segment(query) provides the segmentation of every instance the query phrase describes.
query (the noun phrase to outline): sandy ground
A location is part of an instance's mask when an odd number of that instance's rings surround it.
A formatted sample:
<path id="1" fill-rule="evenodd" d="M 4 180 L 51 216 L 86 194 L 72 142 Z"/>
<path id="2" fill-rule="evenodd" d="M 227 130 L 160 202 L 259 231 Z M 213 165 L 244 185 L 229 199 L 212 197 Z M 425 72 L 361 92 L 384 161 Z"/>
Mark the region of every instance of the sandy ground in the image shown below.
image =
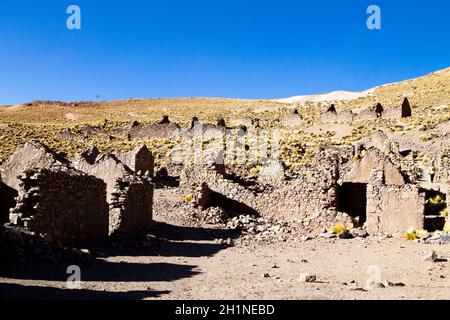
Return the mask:
<path id="1" fill-rule="evenodd" d="M 426 245 L 399 239 L 378 239 L 374 238 L 345 240 L 329 239 L 314 239 L 306 242 L 296 241 L 273 243 L 256 243 L 245 246 L 235 238 L 236 245 L 228 246 L 219 240 L 236 237 L 229 231 L 187 227 L 163 224 L 160 239 L 148 247 L 107 253 L 108 257 L 82 268 L 82 290 L 68 290 L 65 281 L 68 276 L 64 267 L 53 269 L 33 266 L 34 272 L 16 272 L 0 279 L 0 298 L 77 299 L 368 299 L 450 299 L 450 275 L 448 270 L 449 246 Z M 367 279 L 378 279 L 382 282 L 388 280 L 394 283 L 404 283 L 403 287 L 366 288 Z M 440 258 L 438 262 L 423 261 L 419 255 L 426 250 L 435 250 Z M 299 282 L 300 275 L 306 272 L 316 275 L 318 280 L 312 284 Z"/>

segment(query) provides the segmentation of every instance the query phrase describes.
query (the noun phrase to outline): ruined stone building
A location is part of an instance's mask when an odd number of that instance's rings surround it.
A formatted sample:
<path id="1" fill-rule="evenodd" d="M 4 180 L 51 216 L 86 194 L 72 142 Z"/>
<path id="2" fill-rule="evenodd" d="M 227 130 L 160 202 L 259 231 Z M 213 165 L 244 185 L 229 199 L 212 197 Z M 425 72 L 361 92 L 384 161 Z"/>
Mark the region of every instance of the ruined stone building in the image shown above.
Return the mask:
<path id="1" fill-rule="evenodd" d="M 145 146 L 140 146 L 129 152 L 120 156 L 126 164 L 122 163 L 115 155 L 103 155 L 94 147 L 76 157 L 73 162 L 37 141 L 29 141 L 12 155 L 0 166 L 2 181 L 0 185 L 0 215 L 2 224 L 8 221 L 13 225 L 20 227 L 41 236 L 45 236 L 53 240 L 73 244 L 99 240 L 113 234 L 121 233 L 136 236 L 148 232 L 152 219 L 153 185 L 151 178 L 153 171 L 153 156 Z M 145 171 L 147 176 L 138 177 L 134 170 Z"/>
<path id="2" fill-rule="evenodd" d="M 398 119 L 410 117 L 412 116 L 412 109 L 409 102 L 408 98 L 404 98 L 403 102 L 401 105 L 388 108 L 386 111 L 385 116 L 387 118 Z"/>
<path id="3" fill-rule="evenodd" d="M 389 233 L 400 233 L 410 228 L 436 230 L 443 227 L 445 218 L 427 213 L 426 198 L 434 189 L 448 194 L 448 188 L 443 191 L 443 186 L 427 189 L 412 180 L 408 173 L 402 172 L 400 163 L 381 150 L 371 147 L 361 155 L 348 163 L 340 163 L 339 156 L 324 152 L 314 158 L 311 165 L 306 164 L 298 170 L 300 174 L 296 179 L 285 180 L 283 175 L 278 175 L 277 182 L 259 190 L 238 182 L 217 171 L 214 166 L 199 166 L 186 169 L 181 176 L 181 186 L 187 193 L 192 193 L 194 203 L 203 208 L 211 206 L 221 206 L 238 208 L 240 213 L 257 214 L 267 218 L 275 218 L 299 221 L 306 227 L 326 227 L 334 222 L 339 221 L 352 225 L 366 226 L 370 233 L 384 232 Z"/>
<path id="4" fill-rule="evenodd" d="M 14 153 L 0 165 L 0 196 L 1 200 L 0 209 L 0 221 L 8 221 L 9 211 L 15 204 L 15 198 L 17 197 L 21 182 L 18 176 L 22 174 L 27 170 L 37 168 L 45 168 L 53 165 L 68 166 L 68 162 L 62 155 L 58 154 L 43 144 L 36 140 L 32 140 L 25 143 L 23 147 L 19 149 Z"/>
<path id="5" fill-rule="evenodd" d="M 102 180 L 106 183 L 107 196 L 107 201 L 110 205 L 110 224 L 109 229 L 110 233 L 125 233 L 131 235 L 138 235 L 147 231 L 152 218 L 153 190 L 154 187 L 150 177 L 154 175 L 154 161 L 153 156 L 145 145 L 140 145 L 133 150 L 124 154 L 116 155 L 106 155 L 98 154 L 94 162 L 88 154 L 84 153 L 73 160 L 74 167 L 81 171 L 94 176 Z M 142 177 L 137 177 L 138 172 Z"/>

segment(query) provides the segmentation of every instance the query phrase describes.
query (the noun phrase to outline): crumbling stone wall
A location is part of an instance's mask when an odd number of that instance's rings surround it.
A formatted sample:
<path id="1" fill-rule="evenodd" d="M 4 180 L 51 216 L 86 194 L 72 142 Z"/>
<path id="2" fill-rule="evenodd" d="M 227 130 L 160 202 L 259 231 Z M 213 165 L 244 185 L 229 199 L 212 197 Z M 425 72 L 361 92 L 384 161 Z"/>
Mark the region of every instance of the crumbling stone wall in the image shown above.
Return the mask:
<path id="1" fill-rule="evenodd" d="M 203 207 L 211 205 L 211 195 L 215 193 L 223 196 L 229 200 L 234 201 L 244 207 L 251 208 L 254 210 L 259 212 L 258 204 L 254 192 L 237 183 L 227 179 L 220 173 L 220 169 L 215 167 L 215 165 L 202 165 L 198 164 L 190 168 L 186 168 L 182 173 L 180 179 L 180 186 L 186 193 L 190 193 L 193 197 L 193 201 Z"/>
<path id="2" fill-rule="evenodd" d="M 128 152 L 122 154 L 118 154 L 117 157 L 121 162 L 127 166 L 133 171 L 137 173 L 139 172 L 144 175 L 151 177 L 154 175 L 154 159 L 153 155 L 147 147 L 143 144 Z"/>
<path id="3" fill-rule="evenodd" d="M 374 170 L 379 169 L 383 170 L 385 178 L 385 183 L 389 185 L 405 185 L 405 179 L 400 171 L 400 167 L 394 164 L 389 157 L 383 154 L 383 152 L 375 148 L 371 148 L 366 150 L 364 155 L 361 155 L 363 159 L 355 160 L 349 164 L 351 166 L 349 171 L 343 177 L 343 182 L 367 183 L 369 182 L 371 173 Z"/>
<path id="4" fill-rule="evenodd" d="M 36 168 L 43 168 L 55 165 L 64 165 L 68 166 L 69 162 L 64 157 L 43 144 L 36 140 L 32 140 L 25 143 L 23 147 L 19 149 L 0 165 L 0 173 L 4 184 L 16 190 L 19 190 L 20 181 L 17 177 L 23 174 L 26 170 Z"/>
<path id="5" fill-rule="evenodd" d="M 394 234 L 404 232 L 410 228 L 419 230 L 424 228 L 424 208 L 425 200 L 424 195 L 420 193 L 417 186 L 410 184 L 400 186 L 398 185 L 385 185 L 385 176 L 383 170 L 373 170 L 367 188 L 367 229 L 369 233 L 373 233 L 382 232 Z"/>
<path id="6" fill-rule="evenodd" d="M 65 244 L 76 245 L 93 242 L 108 237 L 108 206 L 106 200 L 106 186 L 104 182 L 92 176 L 87 175 L 79 171 L 62 167 L 53 167 L 27 171 L 20 177 L 21 187 L 16 207 L 11 211 L 10 218 L 11 224 L 25 229 L 51 241 L 57 241 Z"/>
<path id="7" fill-rule="evenodd" d="M 77 169 L 88 174 L 96 177 L 103 180 L 107 185 L 107 200 L 110 204 L 112 200 L 112 193 L 117 179 L 121 178 L 127 175 L 131 175 L 132 171 L 113 155 L 102 155 L 96 158 L 95 164 L 90 164 L 86 159 L 81 156 L 76 158 L 73 162 L 73 166 Z"/>
<path id="8" fill-rule="evenodd" d="M 124 234 L 134 236 L 145 234 L 151 228 L 152 216 L 153 196 L 154 186 L 150 179 L 144 177 L 130 176 L 117 179 L 114 188 L 110 205 L 109 226 L 109 234 Z"/>
<path id="9" fill-rule="evenodd" d="M 252 189 L 227 179 L 216 170 L 214 166 L 204 167 L 198 166 L 186 169 L 181 176 L 181 186 L 185 193 L 193 196 L 193 202 L 203 207 L 210 205 L 209 200 L 212 194 L 219 194 L 266 218 L 279 218 L 289 220 L 296 220 L 308 226 L 328 226 L 333 221 L 345 221 L 345 215 L 340 215 L 337 211 L 337 194 L 339 173 L 337 157 L 324 154 L 319 154 L 309 165 L 305 165 L 301 170 L 302 174 L 298 178 L 291 181 L 286 181 L 279 187 L 266 189 L 258 192 Z"/>
<path id="10" fill-rule="evenodd" d="M 438 155 L 436 163 L 436 175 L 434 180 L 437 182 L 450 184 L 450 154 L 446 152 L 445 152 Z"/>
<path id="11" fill-rule="evenodd" d="M 301 174 L 298 178 L 291 181 L 286 181 L 283 187 L 272 190 L 269 190 L 261 194 L 258 199 L 264 216 L 284 218 L 288 220 L 296 220 L 303 223 L 307 226 L 314 225 L 325 227 L 334 221 L 341 221 L 337 209 L 338 186 L 339 172 L 338 168 L 339 164 L 339 160 L 336 156 L 323 153 L 319 154 L 308 164 L 299 169 Z"/>

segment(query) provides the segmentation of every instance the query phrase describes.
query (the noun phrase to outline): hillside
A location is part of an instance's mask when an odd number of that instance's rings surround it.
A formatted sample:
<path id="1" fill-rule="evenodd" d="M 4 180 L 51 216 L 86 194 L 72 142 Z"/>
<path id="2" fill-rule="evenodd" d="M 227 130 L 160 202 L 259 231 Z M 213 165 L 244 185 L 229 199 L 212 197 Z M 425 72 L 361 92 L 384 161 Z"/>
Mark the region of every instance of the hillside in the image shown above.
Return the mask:
<path id="1" fill-rule="evenodd" d="M 176 123 L 184 127 L 188 126 L 195 115 L 202 123 L 215 123 L 218 118 L 224 118 L 227 124 L 237 125 L 242 122 L 248 124 L 250 119 L 258 119 L 264 129 L 281 128 L 286 118 L 290 117 L 294 108 L 298 109 L 302 119 L 289 127 L 289 132 L 282 138 L 283 152 L 282 157 L 288 167 L 301 161 L 317 147 L 327 145 L 347 145 L 370 136 L 375 130 L 382 129 L 395 136 L 409 131 L 409 139 L 417 140 L 427 130 L 435 130 L 425 133 L 439 136 L 441 130 L 448 130 L 448 122 L 450 118 L 450 67 L 422 77 L 382 86 L 370 89 L 363 94 L 353 94 L 346 92 L 288 99 L 289 103 L 284 100 L 249 100 L 214 98 L 133 99 L 99 102 L 63 102 L 35 101 L 19 105 L 0 107 L 0 159 L 4 158 L 27 140 L 34 138 L 71 155 L 84 150 L 94 144 L 104 151 L 128 150 L 137 144 L 144 142 L 157 154 L 157 162 L 167 156 L 174 144 L 170 136 L 148 135 L 129 141 L 123 133 L 132 121 L 150 125 L 161 119 L 163 115 L 168 115 L 172 123 Z M 380 101 L 385 107 L 400 105 L 406 95 L 410 101 L 413 112 L 412 118 L 394 120 L 388 119 L 341 121 L 324 122 L 321 118 L 331 103 L 335 104 L 338 113 L 350 109 L 357 114 Z M 449 143 L 444 140 L 444 147 Z M 311 148 L 311 152 L 304 151 Z"/>

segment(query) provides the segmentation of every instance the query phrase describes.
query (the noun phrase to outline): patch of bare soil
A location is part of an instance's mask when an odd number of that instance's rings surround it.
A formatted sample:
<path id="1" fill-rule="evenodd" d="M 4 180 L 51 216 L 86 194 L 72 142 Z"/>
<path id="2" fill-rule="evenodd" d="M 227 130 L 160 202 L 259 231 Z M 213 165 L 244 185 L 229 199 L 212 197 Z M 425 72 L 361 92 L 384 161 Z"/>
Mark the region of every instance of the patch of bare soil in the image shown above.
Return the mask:
<path id="1" fill-rule="evenodd" d="M 33 270 L 11 269 L 0 273 L 0 298 L 19 299 L 244 299 L 450 299 L 449 255 L 447 246 L 428 245 L 397 239 L 359 238 L 349 240 L 316 238 L 303 242 L 300 238 L 270 243 L 241 241 L 238 231 L 223 229 L 210 225 L 196 226 L 183 226 L 177 216 L 163 218 L 158 214 L 155 238 L 135 246 L 126 243 L 97 249 L 101 257 L 88 264 L 81 266 L 81 290 L 69 290 L 66 286 L 66 265 L 33 265 Z M 438 258 L 435 262 L 422 260 L 421 254 L 428 250 L 435 250 Z M 317 279 L 311 283 L 299 281 L 303 273 L 315 275 Z"/>

